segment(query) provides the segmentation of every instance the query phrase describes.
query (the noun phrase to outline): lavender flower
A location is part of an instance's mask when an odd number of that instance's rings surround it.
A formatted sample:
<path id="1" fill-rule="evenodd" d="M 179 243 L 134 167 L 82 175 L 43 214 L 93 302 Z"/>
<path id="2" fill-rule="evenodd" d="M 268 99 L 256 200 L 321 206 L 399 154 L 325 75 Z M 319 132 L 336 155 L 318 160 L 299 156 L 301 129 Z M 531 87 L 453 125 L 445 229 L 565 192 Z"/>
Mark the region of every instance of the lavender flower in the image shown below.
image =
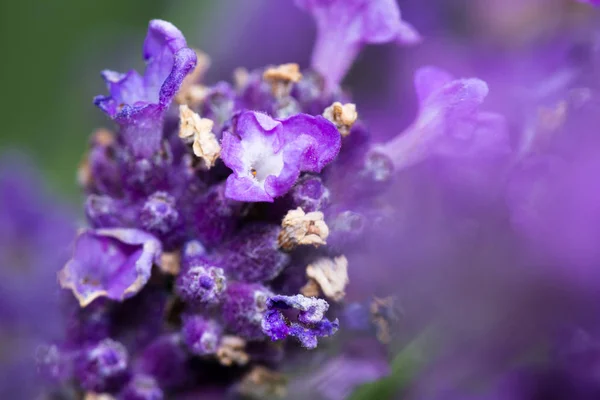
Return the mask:
<path id="1" fill-rule="evenodd" d="M 125 74 L 107 70 L 102 72 L 111 96 L 97 96 L 93 102 L 121 126 L 121 136 L 129 149 L 135 156 L 148 157 L 159 150 L 162 137 L 162 127 L 164 114 L 187 74 L 193 70 L 196 64 L 196 53 L 188 48 L 182 33 L 173 25 L 165 21 L 153 20 L 150 24 L 144 45 L 143 54 L 147 67 L 143 77 L 133 70 Z"/>
<path id="2" fill-rule="evenodd" d="M 323 118 L 300 114 L 281 121 L 275 120 L 266 115 L 254 112 L 244 112 L 238 117 L 234 133 L 225 132 L 223 138 L 222 158 L 226 165 L 235 172 L 227 179 L 226 196 L 238 201 L 263 201 L 272 202 L 275 197 L 281 196 L 288 192 L 297 180 L 301 172 L 319 172 L 338 154 L 341 144 L 340 135 L 333 125 Z"/>
<path id="3" fill-rule="evenodd" d="M 597 126 L 597 64 L 591 38 L 571 53 L 571 61 L 553 59 L 560 79 L 536 68 L 531 90 L 517 71 L 521 64 L 509 51 L 480 53 L 482 44 L 471 38 L 460 52 L 450 42 L 439 51 L 439 37 L 459 38 L 445 25 L 430 31 L 428 17 L 443 4 L 433 0 L 426 12 L 406 2 L 411 18 L 432 42 L 411 54 L 410 60 L 433 59 L 459 76 L 484 76 L 459 79 L 437 66 L 416 68 L 414 105 L 401 72 L 415 67 L 388 54 L 385 64 L 372 61 L 390 49 L 377 50 L 357 70 L 359 76 L 376 64 L 367 85 L 374 98 L 353 95 L 339 86 L 364 45 L 374 43 L 417 43 L 421 36 L 401 18 L 395 0 L 297 0 L 296 4 L 313 15 L 317 23 L 317 40 L 310 69 L 301 70 L 302 60 L 235 72 L 233 83 L 206 80 L 207 56 L 190 49 L 180 31 L 168 23 L 152 20 L 144 46 L 145 74 L 104 72 L 111 96 L 96 98 L 96 104 L 117 124 L 115 133 L 96 131 L 78 177 L 87 195 L 85 209 L 88 225 L 75 241 L 73 255 L 59 275 L 65 298 L 66 329 L 38 352 L 39 369 L 56 385 L 94 396 L 140 399 L 276 395 L 341 399 L 363 383 L 358 393 L 379 387 L 369 398 L 393 398 L 399 388 L 407 398 L 458 398 L 475 384 L 483 396 L 544 397 L 552 376 L 568 384 L 556 391 L 569 399 L 600 393 L 600 383 L 591 364 L 552 355 L 565 353 L 553 337 L 565 327 L 582 327 L 595 339 L 599 253 L 594 246 L 599 233 L 597 137 L 589 127 Z M 390 355 L 425 336 L 433 342 L 415 363 Z M 492 382 L 520 359 L 528 373 L 497 390 Z M 529 364 L 523 355 L 542 352 L 541 343 L 547 343 L 549 367 Z M 297 363 L 312 373 L 294 383 Z M 472 21 L 479 5 L 464 10 Z M 593 345 L 581 352 L 594 357 Z M 175 98 L 181 112 L 170 107 Z M 376 387 L 367 382 L 384 378 Z"/>

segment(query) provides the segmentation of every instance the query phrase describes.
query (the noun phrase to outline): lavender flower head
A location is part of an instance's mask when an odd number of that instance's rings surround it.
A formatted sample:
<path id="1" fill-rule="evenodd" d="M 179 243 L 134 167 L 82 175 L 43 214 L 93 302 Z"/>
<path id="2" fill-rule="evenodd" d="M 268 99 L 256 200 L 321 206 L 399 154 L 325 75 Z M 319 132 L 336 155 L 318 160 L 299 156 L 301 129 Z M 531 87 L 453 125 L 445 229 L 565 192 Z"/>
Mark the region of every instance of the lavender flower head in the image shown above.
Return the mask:
<path id="1" fill-rule="evenodd" d="M 387 90 L 399 92 L 402 100 L 373 103 L 340 86 L 362 49 L 369 44 L 418 44 L 422 39 L 393 0 L 295 0 L 296 5 L 314 17 L 318 32 L 309 69 L 293 62 L 234 72 L 233 82 L 206 80 L 209 56 L 189 47 L 182 33 L 167 21 L 151 20 L 143 48 L 145 74 L 102 72 L 110 95 L 96 97 L 95 104 L 115 123 L 114 132 L 96 131 L 78 177 L 86 195 L 85 212 L 88 224 L 72 242 L 72 255 L 57 276 L 65 299 L 65 332 L 50 339 L 38 354 L 39 369 L 47 379 L 49 394 L 71 389 L 92 398 L 138 399 L 238 397 L 347 398 L 352 390 L 369 391 L 371 380 L 382 378 L 379 394 L 365 398 L 393 398 L 402 383 L 407 398 L 460 398 L 463 387 L 486 386 L 499 365 L 513 365 L 541 342 L 562 349 L 557 333 L 572 326 L 595 332 L 590 315 L 597 311 L 600 254 L 593 245 L 600 232 L 597 148 L 600 142 L 590 129 L 597 120 L 597 82 L 592 45 L 578 69 L 569 68 L 569 77 L 534 95 L 524 95 L 484 68 L 463 68 L 433 57 L 449 70 L 432 66 L 416 67 L 411 90 L 395 74 L 408 66 L 389 55 L 390 64 L 399 67 L 392 76 L 376 71 Z M 556 358 L 557 368 L 540 369 L 515 384 L 515 398 L 525 398 L 548 370 L 570 383 L 577 368 Z M 565 391 L 567 397 L 600 389 L 598 377 L 578 373 L 585 390 Z M 519 65 L 490 54 L 490 63 L 499 76 Z M 426 41 L 412 56 L 432 61 Z M 367 86 L 383 99 L 381 84 L 372 79 Z M 424 352 L 414 351 L 424 336 L 432 345 Z M 420 22 L 429 17 L 407 6 Z M 536 70 L 535 76 L 545 83 L 546 72 Z M 388 124 L 399 114 L 406 118 Z"/>

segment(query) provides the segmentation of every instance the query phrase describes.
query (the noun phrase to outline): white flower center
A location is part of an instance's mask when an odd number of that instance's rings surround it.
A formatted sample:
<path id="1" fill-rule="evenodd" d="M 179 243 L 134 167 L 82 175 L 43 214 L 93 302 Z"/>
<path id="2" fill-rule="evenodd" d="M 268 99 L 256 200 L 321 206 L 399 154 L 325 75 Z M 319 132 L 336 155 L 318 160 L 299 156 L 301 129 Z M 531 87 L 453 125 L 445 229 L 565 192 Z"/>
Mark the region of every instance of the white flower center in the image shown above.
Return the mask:
<path id="1" fill-rule="evenodd" d="M 274 152 L 272 144 L 263 137 L 257 137 L 249 141 L 242 141 L 244 163 L 247 169 L 248 175 L 255 180 L 262 186 L 268 176 L 272 175 L 277 176 L 281 173 L 284 165 L 283 154 L 282 150 L 277 153 Z"/>

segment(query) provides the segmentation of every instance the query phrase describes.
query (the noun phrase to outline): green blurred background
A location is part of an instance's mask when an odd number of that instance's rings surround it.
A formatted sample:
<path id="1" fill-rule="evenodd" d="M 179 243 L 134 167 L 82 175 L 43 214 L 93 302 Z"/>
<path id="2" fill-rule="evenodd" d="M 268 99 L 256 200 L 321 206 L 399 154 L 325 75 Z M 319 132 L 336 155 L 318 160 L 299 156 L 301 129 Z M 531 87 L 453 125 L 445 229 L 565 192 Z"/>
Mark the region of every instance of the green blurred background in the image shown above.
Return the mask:
<path id="1" fill-rule="evenodd" d="M 141 46 L 150 18 L 169 19 L 185 33 L 191 45 L 199 45 L 198 27 L 210 13 L 210 7 L 219 3 L 209 0 L 58 0 L 50 1 L 28 0 L 9 1 L 1 0 L 0 5 L 0 46 L 2 53 L 0 60 L 0 74 L 2 129 L 0 136 L 0 153 L 15 148 L 27 154 L 43 171 L 51 186 L 73 201 L 78 199 L 78 190 L 75 179 L 75 172 L 91 132 L 98 126 L 111 127 L 110 123 L 92 103 L 92 96 L 106 92 L 99 73 L 104 67 L 124 72 L 132 67 L 143 68 L 141 57 Z"/>

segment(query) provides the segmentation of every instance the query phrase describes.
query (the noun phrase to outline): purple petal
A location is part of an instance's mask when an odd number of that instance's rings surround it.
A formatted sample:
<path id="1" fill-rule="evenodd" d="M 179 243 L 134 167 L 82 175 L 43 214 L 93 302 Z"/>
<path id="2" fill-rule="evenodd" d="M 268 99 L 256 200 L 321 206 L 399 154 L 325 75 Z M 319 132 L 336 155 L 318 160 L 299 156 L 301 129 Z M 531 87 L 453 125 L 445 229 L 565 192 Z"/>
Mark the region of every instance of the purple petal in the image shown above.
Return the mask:
<path id="1" fill-rule="evenodd" d="M 303 156 L 300 162 L 300 168 L 302 171 L 319 172 L 336 157 L 340 150 L 341 146 L 341 137 L 338 131 L 332 123 L 321 116 L 314 117 L 306 114 L 299 114 L 282 121 L 284 132 L 286 142 L 292 142 L 297 138 L 308 137 L 313 140 L 306 140 L 300 145 L 295 146 L 303 149 Z"/>
<path id="2" fill-rule="evenodd" d="M 446 71 L 435 67 L 429 66 L 427 67 L 422 67 L 416 71 L 414 81 L 415 87 L 419 101 L 422 104 L 444 86 L 452 81 L 453 79 L 452 75 Z"/>
<path id="3" fill-rule="evenodd" d="M 296 5 L 310 12 L 316 20 L 318 34 L 312 58 L 312 67 L 324 76 L 329 90 L 333 89 L 340 83 L 360 51 L 363 45 L 370 43 L 385 43 L 394 41 L 400 44 L 413 44 L 420 41 L 420 37 L 414 28 L 402 21 L 399 9 L 395 0 L 296 0 Z"/>
<path id="4" fill-rule="evenodd" d="M 85 307 L 98 297 L 107 297 L 113 300 L 121 301 L 138 293 L 150 278 L 152 264 L 158 262 L 162 251 L 160 242 L 154 237 L 142 231 L 131 229 L 101 229 L 85 231 L 77 238 L 72 258 L 59 273 L 59 280 L 62 287 L 73 291 L 81 306 Z"/>

